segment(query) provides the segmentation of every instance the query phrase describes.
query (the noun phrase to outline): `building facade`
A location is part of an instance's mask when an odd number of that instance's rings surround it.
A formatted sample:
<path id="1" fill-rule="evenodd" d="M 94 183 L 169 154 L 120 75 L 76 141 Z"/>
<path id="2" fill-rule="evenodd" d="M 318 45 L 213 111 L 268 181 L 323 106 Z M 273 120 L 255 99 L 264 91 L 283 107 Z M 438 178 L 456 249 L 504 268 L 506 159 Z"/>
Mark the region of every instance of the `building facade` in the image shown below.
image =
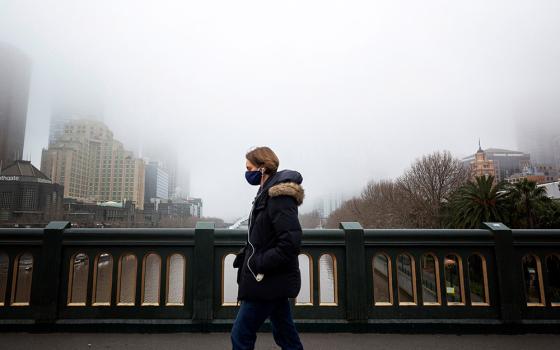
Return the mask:
<path id="1" fill-rule="evenodd" d="M 528 166 L 523 168 L 522 172 L 514 174 L 504 180 L 510 183 L 516 183 L 526 180 L 540 184 L 550 183 L 558 180 L 558 173 L 555 167 L 548 165 L 540 165 L 536 166 Z"/>
<path id="2" fill-rule="evenodd" d="M 488 159 L 486 152 L 479 147 L 479 149 L 475 155 L 474 154 L 474 159 L 470 160 L 468 164 L 470 168 L 472 177 L 494 176 L 494 182 L 499 181 L 496 175 L 497 173 L 495 165 L 493 160 Z"/>
<path id="3" fill-rule="evenodd" d="M 18 160 L 10 164 L 5 168 L 0 171 L 0 224 L 18 223 L 21 224 L 45 224 L 52 220 L 58 220 L 62 219 L 63 211 L 63 196 L 64 190 L 62 186 L 51 181 L 45 174 L 41 172 L 28 161 Z"/>
<path id="4" fill-rule="evenodd" d="M 167 171 L 163 168 L 159 162 L 153 162 L 153 161 L 146 164 L 145 169 L 145 192 L 144 203 L 148 203 L 153 199 L 169 199 L 169 177 Z"/>
<path id="5" fill-rule="evenodd" d="M 125 150 L 122 143 L 114 139 L 111 131 L 101 122 L 93 120 L 70 120 L 65 124 L 64 131 L 47 149 L 43 149 L 41 165 L 41 170 L 50 176 L 54 182 L 64 185 L 65 190 L 64 197 L 100 202 L 114 201 L 119 202 L 125 200 L 133 202 L 137 208 L 142 209 L 144 202 L 145 168 L 143 160 L 134 157 L 132 152 Z"/>
<path id="6" fill-rule="evenodd" d="M 473 155 L 463 158 L 465 165 L 472 167 L 474 163 L 475 169 L 481 174 L 488 172 L 489 167 L 492 167 L 497 181 L 504 180 L 509 177 L 520 172 L 531 163 L 531 158 L 530 154 L 522 152 L 495 148 L 489 148 L 483 151 L 479 146 L 479 150 Z M 484 168 L 485 164 L 488 168 Z M 486 161 L 489 163 L 484 163 Z"/>
<path id="7" fill-rule="evenodd" d="M 134 203 L 129 201 L 117 202 L 112 201 L 99 203 L 82 201 L 70 198 L 64 199 L 64 215 L 65 219 L 71 222 L 75 227 L 131 227 L 135 226 L 135 222 L 136 212 Z"/>
<path id="8" fill-rule="evenodd" d="M 0 45 L 0 168 L 4 167 L 16 160 L 22 159 L 24 144 L 31 69 L 31 64 L 28 58 L 17 49 L 4 45 Z"/>

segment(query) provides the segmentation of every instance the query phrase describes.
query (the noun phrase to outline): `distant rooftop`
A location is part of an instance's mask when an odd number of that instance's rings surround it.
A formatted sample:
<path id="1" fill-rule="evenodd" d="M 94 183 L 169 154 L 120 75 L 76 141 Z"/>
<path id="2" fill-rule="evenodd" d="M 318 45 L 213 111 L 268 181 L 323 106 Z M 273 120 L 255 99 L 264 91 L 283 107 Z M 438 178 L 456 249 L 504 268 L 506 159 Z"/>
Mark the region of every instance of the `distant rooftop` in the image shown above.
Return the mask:
<path id="1" fill-rule="evenodd" d="M 524 156 L 530 156 L 530 154 L 521 151 L 517 151 L 498 148 L 488 148 L 483 150 L 487 155 L 491 156 L 500 155 L 504 155 L 517 157 Z M 464 158 L 463 157 L 463 161 L 471 160 L 474 159 L 475 155 L 474 153 Z M 478 152 L 481 152 L 480 148 Z"/>
<path id="2" fill-rule="evenodd" d="M 496 148 L 489 148 L 483 151 L 490 153 L 508 153 L 525 154 L 529 154 L 524 152 L 511 150 Z"/>
<path id="3" fill-rule="evenodd" d="M 545 187 L 547 192 L 548 197 L 552 198 L 553 199 L 560 199 L 560 181 L 555 181 L 557 182 L 546 183 L 538 186 L 541 187 Z"/>
<path id="4" fill-rule="evenodd" d="M 51 182 L 51 179 L 34 166 L 32 165 L 30 161 L 24 160 L 16 160 L 8 165 L 0 171 L 0 176 L 13 177 L 21 177 L 32 178 L 44 180 L 40 182 Z"/>

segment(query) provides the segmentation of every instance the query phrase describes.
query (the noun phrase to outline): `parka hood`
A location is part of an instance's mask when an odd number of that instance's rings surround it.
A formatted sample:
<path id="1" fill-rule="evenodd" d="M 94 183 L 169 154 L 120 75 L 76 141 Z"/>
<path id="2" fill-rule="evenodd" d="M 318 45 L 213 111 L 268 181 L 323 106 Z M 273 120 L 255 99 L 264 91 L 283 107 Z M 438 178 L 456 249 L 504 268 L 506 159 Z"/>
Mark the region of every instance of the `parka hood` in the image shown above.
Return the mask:
<path id="1" fill-rule="evenodd" d="M 303 187 L 300 184 L 302 183 L 303 179 L 302 175 L 298 172 L 293 170 L 283 170 L 276 173 L 265 186 L 265 190 L 267 190 L 270 197 L 274 197 L 283 195 L 287 195 L 293 197 L 297 202 L 298 206 L 302 204 L 305 195 Z"/>

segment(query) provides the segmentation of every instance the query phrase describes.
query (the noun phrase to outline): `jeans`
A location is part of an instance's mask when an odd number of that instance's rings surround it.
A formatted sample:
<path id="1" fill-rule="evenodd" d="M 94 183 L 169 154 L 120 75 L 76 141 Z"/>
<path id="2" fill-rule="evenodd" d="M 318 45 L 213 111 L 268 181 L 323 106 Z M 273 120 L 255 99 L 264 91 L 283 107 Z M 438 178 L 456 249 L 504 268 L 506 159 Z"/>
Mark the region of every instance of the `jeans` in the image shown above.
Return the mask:
<path id="1" fill-rule="evenodd" d="M 299 350 L 303 349 L 297 331 L 293 322 L 289 300 L 287 298 L 270 301 L 242 301 L 231 332 L 231 338 L 233 350 L 250 350 L 254 349 L 256 338 L 256 333 L 267 318 L 270 318 L 273 336 L 276 344 L 284 350 Z"/>

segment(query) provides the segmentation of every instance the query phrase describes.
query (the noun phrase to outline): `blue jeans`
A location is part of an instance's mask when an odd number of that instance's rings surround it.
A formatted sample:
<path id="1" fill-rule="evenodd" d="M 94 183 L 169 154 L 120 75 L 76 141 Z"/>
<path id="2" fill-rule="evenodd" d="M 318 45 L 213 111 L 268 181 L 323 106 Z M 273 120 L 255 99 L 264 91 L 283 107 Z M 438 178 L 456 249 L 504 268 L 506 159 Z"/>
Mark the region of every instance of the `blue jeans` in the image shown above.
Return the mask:
<path id="1" fill-rule="evenodd" d="M 303 349 L 297 331 L 293 322 L 289 300 L 284 299 L 269 301 L 242 301 L 232 329 L 231 338 L 233 350 L 250 350 L 254 349 L 256 338 L 256 333 L 267 318 L 270 318 L 273 336 L 276 344 L 284 350 L 299 350 Z"/>

